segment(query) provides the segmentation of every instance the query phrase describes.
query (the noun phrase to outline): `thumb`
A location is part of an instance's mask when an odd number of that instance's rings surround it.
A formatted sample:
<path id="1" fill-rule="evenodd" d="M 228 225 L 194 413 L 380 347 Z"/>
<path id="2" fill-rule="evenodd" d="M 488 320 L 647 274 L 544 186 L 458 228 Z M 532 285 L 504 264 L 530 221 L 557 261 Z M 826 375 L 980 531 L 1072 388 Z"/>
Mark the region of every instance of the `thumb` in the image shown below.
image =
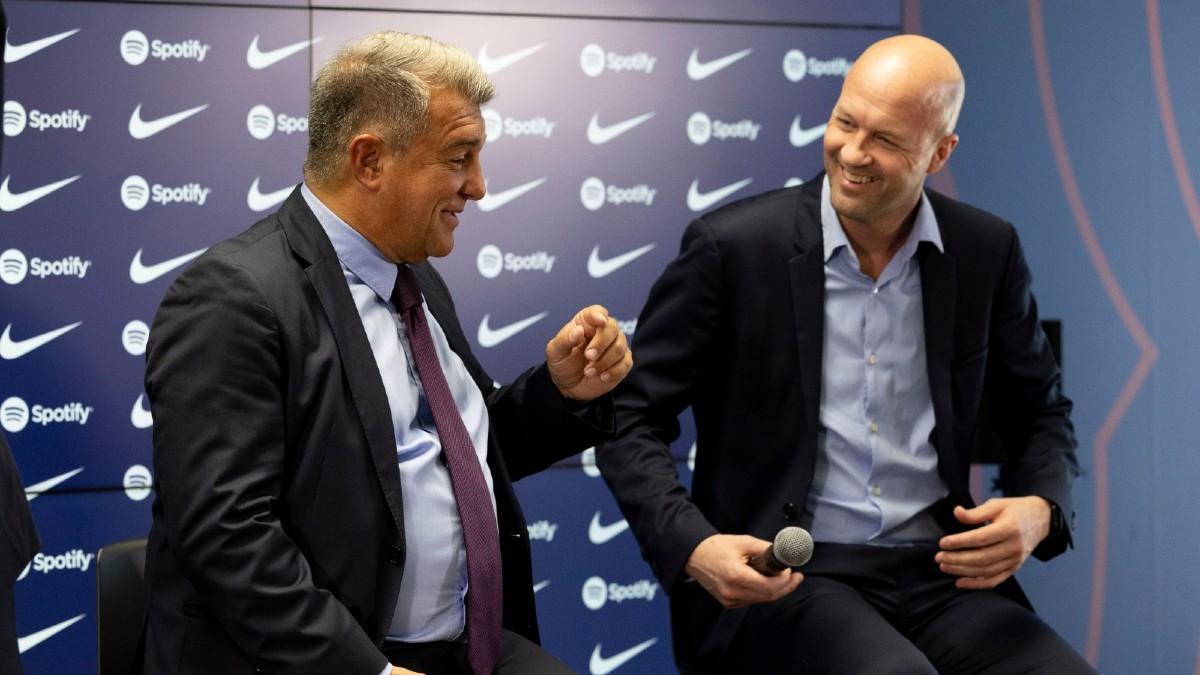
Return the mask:
<path id="1" fill-rule="evenodd" d="M 547 363 L 557 363 L 568 359 L 575 349 L 582 347 L 585 343 L 585 330 L 572 320 L 562 327 L 547 345 L 546 350 Z"/>
<path id="2" fill-rule="evenodd" d="M 956 519 L 965 524 L 974 525 L 985 523 L 993 519 L 999 515 L 1003 508 L 1002 503 L 990 498 L 987 502 L 971 509 L 967 509 L 961 506 L 956 506 L 954 510 L 954 515 Z"/>

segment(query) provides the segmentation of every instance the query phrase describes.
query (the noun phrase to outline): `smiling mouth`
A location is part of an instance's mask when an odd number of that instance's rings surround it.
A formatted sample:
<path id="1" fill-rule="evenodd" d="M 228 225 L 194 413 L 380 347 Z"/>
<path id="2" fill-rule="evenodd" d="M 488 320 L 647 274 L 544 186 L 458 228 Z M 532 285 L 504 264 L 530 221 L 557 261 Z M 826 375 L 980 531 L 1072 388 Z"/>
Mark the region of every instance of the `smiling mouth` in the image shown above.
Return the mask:
<path id="1" fill-rule="evenodd" d="M 865 185 L 877 181 L 878 177 L 862 175 L 858 175 L 848 171 L 844 166 L 840 166 L 843 178 L 848 182 L 858 185 Z"/>

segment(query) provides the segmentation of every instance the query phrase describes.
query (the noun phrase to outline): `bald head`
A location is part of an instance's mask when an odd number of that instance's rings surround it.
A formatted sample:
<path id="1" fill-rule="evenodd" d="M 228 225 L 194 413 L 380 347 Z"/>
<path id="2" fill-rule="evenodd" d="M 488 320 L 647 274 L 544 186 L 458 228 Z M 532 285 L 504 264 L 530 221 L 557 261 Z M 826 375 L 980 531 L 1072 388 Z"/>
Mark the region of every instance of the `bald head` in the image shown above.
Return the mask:
<path id="1" fill-rule="evenodd" d="M 870 237 L 889 246 L 902 244 L 922 193 L 925 177 L 941 170 L 959 141 L 953 131 L 963 97 L 963 78 L 957 63 L 944 47 L 924 37 L 906 35 L 888 38 L 872 45 L 860 56 L 846 76 L 839 98 L 833 109 L 824 140 L 824 164 L 829 181 L 831 202 L 851 240 L 863 245 Z"/>
<path id="2" fill-rule="evenodd" d="M 881 40 L 873 44 L 862 53 L 846 76 L 846 82 L 924 108 L 930 124 L 929 130 L 939 136 L 945 136 L 953 133 L 964 96 L 964 82 L 962 73 L 952 54 L 940 44 L 926 37 L 914 35 L 898 35 Z"/>

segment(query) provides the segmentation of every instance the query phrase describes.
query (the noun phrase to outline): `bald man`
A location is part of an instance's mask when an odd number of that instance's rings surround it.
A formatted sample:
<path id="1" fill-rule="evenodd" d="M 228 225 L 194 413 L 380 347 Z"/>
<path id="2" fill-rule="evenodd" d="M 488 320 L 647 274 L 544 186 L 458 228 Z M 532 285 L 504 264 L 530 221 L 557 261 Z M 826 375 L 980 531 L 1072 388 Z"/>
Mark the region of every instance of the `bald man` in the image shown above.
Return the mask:
<path id="1" fill-rule="evenodd" d="M 832 112 L 824 140 L 824 173 L 802 186 L 758 195 L 701 216 L 686 229 L 679 254 L 654 285 L 639 321 L 634 347 L 640 359 L 615 396 L 619 436 L 598 451 L 597 460 L 654 571 L 670 594 L 676 660 L 683 672 L 967 673 L 1092 672 L 1090 667 L 1033 612 L 1012 576 L 1031 555 L 1047 560 L 1070 546 L 1071 484 L 1078 472 L 1073 431 L 1060 373 L 1039 323 L 1027 266 L 1014 227 L 998 218 L 924 188 L 924 178 L 942 169 L 959 141 L 953 132 L 965 89 L 953 56 L 933 40 L 901 35 L 874 44 L 854 63 Z M 975 505 L 967 487 L 974 430 L 985 392 L 1012 459 L 1002 469 L 1006 496 Z M 746 564 L 782 526 L 808 527 L 817 545 L 805 570 L 764 577 Z M 681 485 L 668 446 L 680 434 L 676 415 L 691 405 L 698 430 L 692 490 Z"/>

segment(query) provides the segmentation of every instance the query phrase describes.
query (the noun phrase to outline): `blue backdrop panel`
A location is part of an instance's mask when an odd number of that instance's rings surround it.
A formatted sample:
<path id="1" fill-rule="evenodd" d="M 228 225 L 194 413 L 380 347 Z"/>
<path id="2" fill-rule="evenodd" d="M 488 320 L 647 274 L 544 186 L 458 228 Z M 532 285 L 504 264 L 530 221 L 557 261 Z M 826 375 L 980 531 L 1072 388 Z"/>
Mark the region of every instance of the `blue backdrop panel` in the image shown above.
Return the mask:
<path id="1" fill-rule="evenodd" d="M 410 11 L 459 12 L 486 14 L 531 14 L 563 17 L 578 16 L 730 22 L 801 23 L 832 26 L 859 27 L 865 26 L 894 28 L 900 24 L 901 3 L 894 0 L 861 0 L 851 3 L 832 3 L 815 0 L 755 0 L 751 2 L 729 2 L 725 0 L 607 0 L 603 3 L 571 2 L 544 0 L 319 0 L 311 3 L 318 8 L 384 9 Z"/>
<path id="2" fill-rule="evenodd" d="M 1194 35 L 1200 23 L 1200 5 L 1187 1 L 976 3 L 924 0 L 918 11 L 922 32 L 945 43 L 957 55 L 967 78 L 967 97 L 960 123 L 961 143 L 950 163 L 954 186 L 962 199 L 1002 214 L 1018 225 L 1032 269 L 1043 313 L 1063 319 L 1064 368 L 1085 474 L 1074 491 L 1077 513 L 1076 550 L 1047 565 L 1029 564 L 1020 576 L 1040 612 L 1104 672 L 1200 673 L 1200 587 L 1188 573 L 1200 564 L 1200 526 L 1191 515 L 1200 460 L 1193 421 L 1200 398 L 1200 366 L 1193 357 L 1200 316 L 1195 290 L 1200 284 L 1200 217 L 1195 188 L 1200 172 L 1200 89 Z"/>
<path id="3" fill-rule="evenodd" d="M 102 3 L 10 3 L 10 44 L 77 30 L 53 46 L 6 67 L 4 179 L 10 201 L 0 215 L 5 283 L 0 284 L 7 338 L 18 343 L 61 330 L 66 332 L 38 348 L 0 362 L 5 427 L 26 479 L 33 483 L 83 465 L 68 487 L 120 486 L 130 464 L 149 465 L 149 430 L 142 393 L 143 353 L 150 322 L 165 289 L 187 259 L 215 241 L 244 228 L 256 216 L 247 203 L 252 188 L 270 191 L 297 183 L 306 134 L 277 129 L 262 141 L 250 135 L 246 118 L 254 106 L 267 105 L 281 115 L 306 116 L 309 66 L 306 53 L 257 71 L 247 64 L 249 46 L 257 38 L 262 50 L 307 38 L 307 18 L 304 12 L 228 8 L 145 6 Z M 36 127 L 43 114 L 83 120 L 74 128 Z M 23 110 L 24 125 L 10 113 Z"/>
<path id="4" fill-rule="evenodd" d="M 18 609 L 18 631 L 23 662 L 28 674 L 96 671 L 96 607 L 95 570 L 97 550 L 105 544 L 143 534 L 149 529 L 149 489 L 132 488 L 128 490 L 73 493 L 50 493 L 35 497 L 30 504 L 42 536 L 42 549 L 16 583 L 15 593 Z"/>

